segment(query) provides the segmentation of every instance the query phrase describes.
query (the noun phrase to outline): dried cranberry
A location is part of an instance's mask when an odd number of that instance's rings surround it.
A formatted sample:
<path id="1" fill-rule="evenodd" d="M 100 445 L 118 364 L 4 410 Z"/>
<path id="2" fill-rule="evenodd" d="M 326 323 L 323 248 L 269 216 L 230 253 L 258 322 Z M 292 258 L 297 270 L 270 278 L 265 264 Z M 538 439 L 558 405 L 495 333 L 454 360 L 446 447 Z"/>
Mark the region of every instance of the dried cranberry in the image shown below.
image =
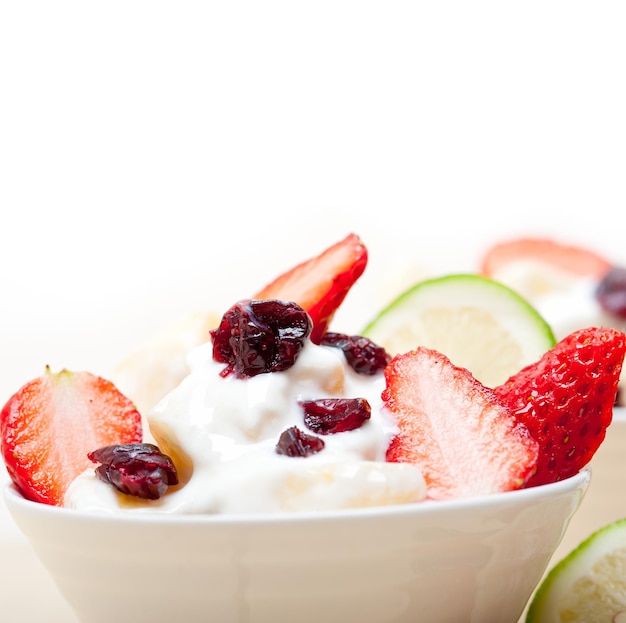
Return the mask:
<path id="1" fill-rule="evenodd" d="M 245 378 L 268 372 L 284 371 L 293 366 L 312 330 L 312 322 L 308 314 L 296 303 L 276 300 L 243 300 L 233 305 L 224 315 L 218 327 L 210 332 L 213 343 L 213 357 L 216 362 L 228 364 L 223 376 L 233 373 L 239 378 Z"/>
<path id="2" fill-rule="evenodd" d="M 596 298 L 601 306 L 606 312 L 626 320 L 626 268 L 620 267 L 613 267 L 606 274 L 599 284 L 596 290 Z"/>
<path id="3" fill-rule="evenodd" d="M 323 440 L 318 437 L 305 433 L 296 426 L 292 426 L 281 433 L 276 448 L 276 453 L 292 457 L 306 457 L 319 452 L 324 448 L 325 444 Z"/>
<path id="4" fill-rule="evenodd" d="M 298 401 L 304 412 L 304 424 L 312 431 L 321 434 L 331 434 L 354 430 L 361 427 L 371 417 L 371 406 L 365 398 L 325 398 L 317 400 Z"/>
<path id="5" fill-rule="evenodd" d="M 100 463 L 95 472 L 100 479 L 112 485 L 122 492 L 134 496 L 146 499 L 159 499 L 166 491 L 168 486 L 178 484 L 178 477 L 176 469 L 171 459 L 160 451 L 157 446 L 147 443 L 129 443 L 131 444 L 110 445 L 88 453 L 88 458 L 95 463 Z"/>
<path id="6" fill-rule="evenodd" d="M 383 347 L 379 346 L 369 339 L 362 336 L 350 336 L 340 333 L 328 332 L 322 336 L 320 343 L 322 345 L 336 347 L 343 351 L 348 364 L 356 373 L 364 375 L 373 375 L 384 369 L 391 359 L 390 355 L 387 353 Z"/>

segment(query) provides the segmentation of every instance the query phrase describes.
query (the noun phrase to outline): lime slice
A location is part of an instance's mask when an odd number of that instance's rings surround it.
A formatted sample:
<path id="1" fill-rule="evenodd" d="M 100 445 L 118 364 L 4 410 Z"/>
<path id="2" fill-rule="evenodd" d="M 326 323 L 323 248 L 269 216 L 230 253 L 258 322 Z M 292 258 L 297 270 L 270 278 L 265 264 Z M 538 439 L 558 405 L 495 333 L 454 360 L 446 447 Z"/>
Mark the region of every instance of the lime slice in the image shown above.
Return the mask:
<path id="1" fill-rule="evenodd" d="M 555 338 L 550 326 L 528 301 L 508 287 L 492 279 L 474 274 L 454 274 L 419 282 L 403 293 L 377 315 L 361 332 L 393 355 L 409 351 L 419 345 L 435 349 L 446 355 L 456 365 L 469 369 L 476 378 L 489 387 L 497 387 L 523 367 L 540 359 L 545 352 L 554 346 Z"/>
<path id="2" fill-rule="evenodd" d="M 526 619 L 526 623 L 598 623 L 603 622 L 626 623 L 626 517 L 603 527 L 590 536 L 551 569 L 537 590 L 530 604 Z"/>

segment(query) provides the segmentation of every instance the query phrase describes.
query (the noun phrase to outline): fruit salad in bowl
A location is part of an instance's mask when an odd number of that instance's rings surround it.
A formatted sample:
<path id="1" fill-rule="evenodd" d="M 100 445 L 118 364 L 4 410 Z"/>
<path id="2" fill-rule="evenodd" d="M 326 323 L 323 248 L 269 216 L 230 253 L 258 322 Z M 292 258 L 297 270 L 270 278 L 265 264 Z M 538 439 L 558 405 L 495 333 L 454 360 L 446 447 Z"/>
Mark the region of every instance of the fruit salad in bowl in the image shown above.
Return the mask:
<path id="1" fill-rule="evenodd" d="M 609 426 L 626 347 L 626 336 L 620 330 L 589 326 L 556 340 L 548 324 L 525 299 L 506 286 L 482 276 L 455 275 L 421 288 L 418 296 L 377 317 L 361 335 L 344 334 L 332 325 L 335 313 L 367 266 L 368 250 L 357 235 L 350 234 L 312 258 L 296 265 L 251 296 L 234 301 L 187 356 L 185 374 L 145 413 L 115 383 L 86 371 L 47 370 L 10 396 L 0 414 L 1 451 L 12 482 L 4 493 L 9 510 L 82 622 L 157 620 L 170 617 L 193 621 L 346 621 L 498 621 L 518 618 L 587 489 L 590 473 L 586 468 Z M 392 351 L 373 336 L 407 324 L 407 308 L 427 321 L 421 338 L 403 352 Z M 445 598 L 451 581 L 459 599 Z M 153 592 L 167 576 L 165 593 Z M 430 341 L 442 333 L 449 339 Z"/>

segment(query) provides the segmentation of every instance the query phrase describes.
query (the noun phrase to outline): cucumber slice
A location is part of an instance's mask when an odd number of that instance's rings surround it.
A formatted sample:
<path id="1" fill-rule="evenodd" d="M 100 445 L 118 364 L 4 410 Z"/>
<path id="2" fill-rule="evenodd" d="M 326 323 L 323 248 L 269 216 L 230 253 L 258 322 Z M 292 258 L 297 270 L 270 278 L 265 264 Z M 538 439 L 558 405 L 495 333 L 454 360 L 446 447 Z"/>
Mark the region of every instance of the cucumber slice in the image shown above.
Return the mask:
<path id="1" fill-rule="evenodd" d="M 551 569 L 537 589 L 528 609 L 526 619 L 526 623 L 598 623 L 603 622 L 626 623 L 626 518 L 611 523 L 597 530 Z"/>
<path id="2" fill-rule="evenodd" d="M 443 353 L 456 365 L 469 369 L 476 378 L 488 387 L 497 387 L 525 366 L 539 360 L 544 353 L 555 345 L 556 341 L 551 327 L 529 302 L 512 289 L 492 279 L 474 274 L 453 274 L 419 282 L 400 295 L 376 316 L 361 333 L 383 347 L 392 355 L 409 351 L 420 345 L 435 349 Z"/>

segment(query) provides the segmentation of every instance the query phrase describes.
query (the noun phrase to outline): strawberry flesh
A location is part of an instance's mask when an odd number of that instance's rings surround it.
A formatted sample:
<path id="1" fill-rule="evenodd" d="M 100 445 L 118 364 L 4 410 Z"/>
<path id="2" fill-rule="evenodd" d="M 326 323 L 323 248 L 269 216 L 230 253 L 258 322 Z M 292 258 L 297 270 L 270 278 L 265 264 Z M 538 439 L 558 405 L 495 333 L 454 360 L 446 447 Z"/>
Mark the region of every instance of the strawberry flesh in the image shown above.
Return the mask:
<path id="1" fill-rule="evenodd" d="M 607 259 L 592 251 L 582 247 L 560 243 L 550 239 L 536 238 L 520 238 L 499 243 L 491 247 L 482 259 L 481 268 L 482 275 L 493 276 L 507 264 L 521 260 L 537 260 L 574 275 L 600 279 L 611 269 L 611 264 Z"/>
<path id="2" fill-rule="evenodd" d="M 524 368 L 494 391 L 526 427 L 539 444 L 539 457 L 537 471 L 528 481 L 527 487 L 565 479 L 579 472 L 591 459 L 602 442 L 612 418 L 618 383 L 626 348 L 626 335 L 618 330 L 591 327 L 570 334 L 544 355 L 539 361 Z"/>
<path id="3" fill-rule="evenodd" d="M 520 488 L 535 469 L 537 457 L 537 444 L 492 391 L 475 379 L 467 369 L 454 366 L 446 356 L 431 349 L 420 347 L 415 350 L 395 357 L 385 369 L 386 385 L 382 395 L 385 404 L 395 420 L 399 430 L 387 449 L 387 461 L 416 463 L 421 469 L 427 485 L 427 498 L 437 500 L 477 496 Z"/>
<path id="4" fill-rule="evenodd" d="M 259 300 L 276 299 L 295 302 L 307 311 L 313 322 L 311 340 L 315 343 L 320 343 L 321 337 L 325 334 L 336 311 L 353 285 L 365 270 L 368 259 L 367 249 L 356 234 L 352 233 L 328 248 L 318 255 L 295 266 L 275 279 L 251 298 Z"/>
<path id="5" fill-rule="evenodd" d="M 141 442 L 142 436 L 142 418 L 131 401 L 119 392 L 111 382 L 87 372 L 73 372 L 65 369 L 53 374 L 47 367 L 45 373 L 22 387 L 7 402 L 0 413 L 0 440 L 2 456 L 12 481 L 24 496 L 33 501 L 60 506 L 69 485 L 81 473 L 93 465 L 88 457 L 89 452 L 107 445 Z"/>

